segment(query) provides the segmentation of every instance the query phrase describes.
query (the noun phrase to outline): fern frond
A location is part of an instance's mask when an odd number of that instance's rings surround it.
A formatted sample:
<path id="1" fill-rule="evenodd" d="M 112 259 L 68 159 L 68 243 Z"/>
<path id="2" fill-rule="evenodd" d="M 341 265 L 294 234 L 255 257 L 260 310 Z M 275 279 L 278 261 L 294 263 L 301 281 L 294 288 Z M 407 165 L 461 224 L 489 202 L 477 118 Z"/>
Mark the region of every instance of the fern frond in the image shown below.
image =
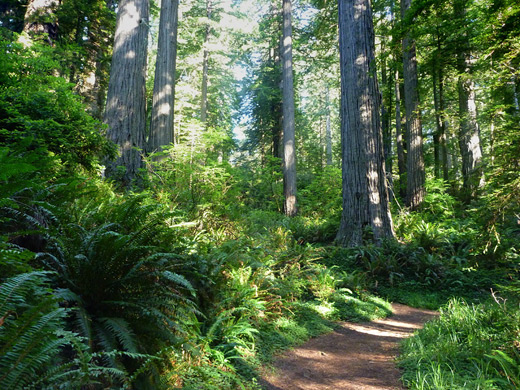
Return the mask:
<path id="1" fill-rule="evenodd" d="M 6 281 L 2 286 L 0 296 L 2 307 L 11 309 L 18 316 L 6 320 L 0 328 L 0 380 L 3 389 L 18 389 L 31 382 L 59 353 L 61 348 L 67 341 L 56 336 L 55 331 L 63 327 L 66 310 L 57 306 L 55 298 L 49 294 L 46 288 L 46 278 L 51 272 L 39 272 L 19 275 Z"/>
<path id="2" fill-rule="evenodd" d="M 137 348 L 135 342 L 135 336 L 133 332 L 130 328 L 128 323 L 124 319 L 120 318 L 99 318 L 99 321 L 104 324 L 104 327 L 112 333 L 117 339 L 125 351 L 137 353 Z"/>
<path id="3" fill-rule="evenodd" d="M 187 279 L 180 275 L 169 271 L 163 271 L 161 275 L 162 276 L 169 281 L 174 283 L 182 287 L 183 287 L 192 293 L 192 295 L 195 295 L 195 291 L 193 287 L 189 281 Z"/>
<path id="4" fill-rule="evenodd" d="M 18 275 L 7 280 L 0 286 L 0 316 L 4 317 L 8 311 L 12 310 L 18 306 L 25 303 L 27 294 L 32 290 L 40 288 L 43 283 L 47 281 L 47 277 L 53 272 L 45 271 L 33 271 L 35 272 L 26 273 Z"/>

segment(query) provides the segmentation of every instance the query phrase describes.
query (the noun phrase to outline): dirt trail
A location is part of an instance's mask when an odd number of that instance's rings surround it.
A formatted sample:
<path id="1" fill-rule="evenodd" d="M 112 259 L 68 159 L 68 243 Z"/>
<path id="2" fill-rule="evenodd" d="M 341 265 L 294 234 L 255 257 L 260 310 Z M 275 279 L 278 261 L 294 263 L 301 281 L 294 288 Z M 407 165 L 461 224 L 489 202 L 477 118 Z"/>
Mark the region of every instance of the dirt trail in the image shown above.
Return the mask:
<path id="1" fill-rule="evenodd" d="M 411 308 L 400 304 L 393 304 L 394 313 L 391 317 L 367 323 L 341 323 L 341 327 L 331 333 L 311 340 L 296 349 L 288 351 L 275 360 L 272 371 L 263 375 L 262 384 L 266 390 L 400 390 L 405 389 L 400 381 L 400 373 L 394 361 L 398 351 L 398 342 L 402 339 L 408 337 L 426 322 L 436 316 L 436 312 Z"/>

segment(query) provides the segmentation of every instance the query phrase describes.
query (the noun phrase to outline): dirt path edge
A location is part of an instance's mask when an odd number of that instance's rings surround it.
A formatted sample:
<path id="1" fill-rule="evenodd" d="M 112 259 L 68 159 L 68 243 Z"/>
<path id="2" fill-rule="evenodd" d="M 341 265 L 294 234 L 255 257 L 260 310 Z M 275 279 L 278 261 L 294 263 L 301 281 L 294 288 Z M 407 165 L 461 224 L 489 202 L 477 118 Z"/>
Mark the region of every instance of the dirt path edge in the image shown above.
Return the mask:
<path id="1" fill-rule="evenodd" d="M 338 328 L 331 333 L 315 338 L 292 350 L 288 350 L 275 359 L 271 367 L 263 373 L 260 383 L 265 390 L 404 390 L 400 377 L 400 372 L 395 363 L 400 341 L 422 327 L 424 323 L 436 317 L 438 313 L 434 311 L 413 308 L 399 304 L 392 304 L 393 315 L 387 318 L 363 323 L 342 322 Z"/>

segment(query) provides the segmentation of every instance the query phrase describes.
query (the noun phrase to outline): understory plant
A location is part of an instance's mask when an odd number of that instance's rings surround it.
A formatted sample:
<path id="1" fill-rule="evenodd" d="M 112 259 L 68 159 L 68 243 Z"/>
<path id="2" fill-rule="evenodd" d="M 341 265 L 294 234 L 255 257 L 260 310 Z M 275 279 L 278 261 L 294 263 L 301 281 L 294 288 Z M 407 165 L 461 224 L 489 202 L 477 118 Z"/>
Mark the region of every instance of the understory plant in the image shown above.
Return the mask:
<path id="1" fill-rule="evenodd" d="M 117 384 L 127 389 L 133 380 L 132 375 L 123 369 L 106 366 L 103 362 L 107 359 L 124 356 L 129 359 L 144 361 L 152 357 L 119 351 L 92 353 L 83 339 L 76 333 L 65 329 L 70 310 L 58 304 L 62 301 L 61 292 L 50 287 L 53 273 L 48 271 L 33 271 L 20 274 L 2 281 L 0 292 L 0 380 L 4 390 L 28 389 L 79 388 L 86 385 L 90 387 L 105 384 Z M 5 260 L 10 254 L 3 252 L 0 260 Z M 17 249 L 11 249 L 9 253 L 14 253 Z"/>
<path id="2" fill-rule="evenodd" d="M 511 302 L 505 301 L 495 295 L 495 299 L 481 304 L 471 304 L 459 299 L 454 299 L 441 309 L 440 318 L 428 323 L 414 336 L 403 342 L 399 364 L 404 370 L 403 380 L 405 384 L 414 390 L 439 389 L 501 389 L 508 390 L 517 389 L 520 384 L 520 311 L 518 307 L 518 300 Z"/>

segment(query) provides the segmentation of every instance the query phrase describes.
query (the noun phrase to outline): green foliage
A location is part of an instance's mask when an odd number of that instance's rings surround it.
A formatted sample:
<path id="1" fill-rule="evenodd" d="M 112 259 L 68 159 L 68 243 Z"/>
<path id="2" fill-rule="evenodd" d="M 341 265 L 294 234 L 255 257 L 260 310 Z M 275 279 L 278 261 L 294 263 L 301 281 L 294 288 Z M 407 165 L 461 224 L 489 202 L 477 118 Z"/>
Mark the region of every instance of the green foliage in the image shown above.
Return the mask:
<path id="1" fill-rule="evenodd" d="M 519 251 L 518 109 L 514 103 L 518 89 L 518 6 L 512 1 L 470 3 L 472 45 L 476 48 L 474 74 L 479 86 L 480 121 L 489 156 L 483 197 L 464 207 L 456 198 L 457 182 L 454 165 L 450 183 L 429 179 L 422 211 L 393 213 L 398 241 L 351 249 L 316 246 L 333 241 L 342 211 L 340 167 L 326 165 L 325 132 L 329 118 L 332 130 L 333 157 L 337 157 L 338 95 L 335 2 L 302 3 L 295 18 L 295 40 L 298 140 L 298 218 L 281 216 L 283 202 L 281 173 L 279 16 L 275 6 L 264 12 L 255 42 L 241 30 L 220 28 L 217 23 L 243 17 L 236 11 L 216 3 L 209 21 L 204 1 L 187 2 L 183 8 L 187 28 L 179 32 L 175 141 L 165 151 L 149 157 L 138 194 L 116 192 L 108 182 L 94 175 L 100 161 L 114 150 L 103 137 L 103 125 L 89 116 L 73 89 L 99 104 L 106 81 L 114 14 L 103 1 L 64 0 L 58 9 L 59 38 L 53 47 L 28 41 L 23 45 L 19 36 L 6 34 L 0 43 L 0 271 L 0 381 L 5 388 L 116 388 L 257 389 L 256 370 L 276 352 L 333 329 L 335 320 L 364 321 L 390 314 L 389 303 L 372 293 L 413 305 L 437 308 L 453 296 L 481 301 L 498 282 L 509 302 L 472 304 L 453 299 L 439 319 L 406 344 L 403 362 L 407 382 L 417 388 L 519 388 L 518 285 Z M 423 101 L 433 100 L 428 79 L 436 65 L 445 72 L 445 119 L 449 127 L 450 155 L 456 163 L 456 104 L 454 47 L 465 31 L 451 18 L 452 3 L 416 2 L 415 17 L 432 23 L 413 23 L 413 34 L 417 39 Z M 200 122 L 201 58 L 205 49 L 210 49 L 208 122 Z M 239 61 L 257 72 L 243 80 L 248 117 L 238 121 L 238 84 L 231 69 Z M 429 138 L 435 126 L 434 110 L 423 106 L 427 164 L 432 158 Z M 230 129 L 249 121 L 241 155 L 230 155 L 236 147 Z M 390 34 L 388 2 L 375 3 L 381 34 Z M 97 97 L 83 90 L 85 77 L 95 71 L 100 83 Z M 2 25 L 20 25 L 23 12 L 11 2 L 12 20 L 0 15 Z M 388 60 L 393 47 L 382 47 L 378 64 Z M 392 85 L 382 87 L 385 102 Z M 209 25 L 210 44 L 202 44 Z M 398 68 L 389 62 L 391 74 Z M 298 20 L 304 13 L 309 21 Z"/>
<path id="2" fill-rule="evenodd" d="M 32 369 L 28 363 L 37 358 L 38 368 L 29 380 L 43 383 L 64 383 L 65 388 L 98 382 L 124 384 L 135 380 L 149 368 L 143 362 L 150 361 L 151 357 L 137 352 L 157 353 L 162 347 L 183 337 L 195 309 L 190 298 L 193 293 L 190 283 L 177 272 L 184 266 L 181 257 L 173 252 L 176 242 L 177 232 L 166 224 L 171 215 L 155 204 L 146 203 L 144 196 L 119 198 L 105 185 L 90 179 L 79 181 L 69 179 L 61 183 L 39 188 L 24 188 L 11 194 L 11 198 L 4 199 L 2 233 L 11 243 L 1 241 L 1 269 L 16 278 L 31 269 L 31 265 L 54 271 L 47 276 L 46 283 L 55 290 L 46 290 L 37 284 L 41 291 L 29 293 L 18 300 L 27 310 L 28 319 L 20 315 L 17 319 L 18 327 L 32 329 L 32 321 L 47 315 L 54 319 L 42 340 L 55 340 L 56 350 L 46 349 L 50 359 L 42 361 L 37 348 L 28 350 L 19 372 Z M 14 343 L 23 340 L 30 344 L 41 336 L 34 334 L 12 333 L 14 328 L 0 327 L 11 330 L 7 337 Z M 25 183 L 28 172 L 14 169 L 8 180 L 2 183 L 9 189 L 12 183 Z M 5 347 L 8 352 L 16 355 L 18 346 L 14 344 Z M 36 255 L 22 246 L 37 251 Z"/>
<path id="3" fill-rule="evenodd" d="M 160 248 L 153 244 L 160 239 L 161 215 L 149 215 L 150 209 L 136 201 L 110 208 L 114 222 L 89 227 L 86 220 L 83 226 L 72 223 L 60 226 L 59 233 L 49 243 L 45 252 L 39 253 L 36 259 L 44 268 L 55 271 L 54 284 L 63 290 L 62 296 L 74 310 L 73 326 L 76 332 L 87 338 L 94 351 L 103 350 L 107 351 L 120 350 L 131 352 L 157 352 L 163 343 L 175 341 L 177 335 L 186 331 L 180 321 L 189 320 L 192 304 L 189 298 L 192 289 L 190 283 L 175 271 L 181 267 L 181 258 L 173 253 L 161 253 Z M 139 226 L 138 230 L 126 232 L 131 226 Z M 119 224 L 118 218 L 125 222 Z"/>
<path id="4" fill-rule="evenodd" d="M 32 269 L 30 262 L 34 257 L 34 253 L 28 251 L 24 251 L 20 248 L 5 241 L 5 237 L 0 236 L 0 275 L 4 278 L 8 278 L 21 273 L 30 272 Z"/>
<path id="5" fill-rule="evenodd" d="M 283 208 L 283 189 L 281 165 L 281 159 L 277 157 L 266 156 L 261 165 L 254 161 L 247 161 L 240 166 L 240 170 L 242 171 L 241 182 L 242 191 L 244 195 L 244 204 L 254 209 L 258 209 L 264 211 L 275 211 L 280 213 Z"/>
<path id="6" fill-rule="evenodd" d="M 399 364 L 405 369 L 404 381 L 412 389 L 513 389 L 518 388 L 518 368 L 520 364 L 518 351 L 519 315 L 518 306 L 494 301 L 479 305 L 472 305 L 460 300 L 453 300 L 442 309 L 440 318 L 429 323 L 413 337 L 403 342 L 403 350 Z"/>
<path id="7" fill-rule="evenodd" d="M 236 199 L 240 197 L 236 183 L 237 172 L 228 162 L 218 162 L 218 158 L 213 159 L 207 150 L 216 146 L 212 144 L 213 138 L 207 134 L 195 144 L 190 145 L 178 144 L 166 149 L 158 161 L 148 161 L 147 167 L 150 172 L 148 186 L 158 201 L 170 207 L 182 210 L 187 218 L 200 219 L 201 223 L 211 222 L 220 216 L 225 217 L 233 213 L 240 204 L 236 204 Z M 217 149 L 214 154 L 219 154 Z M 223 142 L 230 139 L 226 138 Z"/>
<path id="8" fill-rule="evenodd" d="M 66 340 L 54 333 L 64 325 L 65 310 L 58 307 L 56 299 L 47 288 L 47 282 L 48 272 L 32 272 L 18 275 L 2 282 L 0 293 L 0 380 L 4 389 L 16 389 L 24 387 L 37 379 L 44 372 L 46 365 L 50 365 L 56 359 L 61 347 L 66 344 Z"/>
<path id="9" fill-rule="evenodd" d="M 253 386 L 258 366 L 271 358 L 277 350 L 298 344 L 307 339 L 329 331 L 333 328 L 332 319 L 365 320 L 390 314 L 388 303 L 374 297 L 359 286 L 356 277 L 335 269 L 329 269 L 316 262 L 322 253 L 311 246 L 300 246 L 286 227 L 272 221 L 271 225 L 252 233 L 254 238 L 242 236 L 239 240 L 226 241 L 218 247 L 200 237 L 192 251 L 198 254 L 189 258 L 191 273 L 187 275 L 197 292 L 197 302 L 200 313 L 197 322 L 193 323 L 196 334 L 183 356 L 177 355 L 175 362 L 166 375 L 170 384 L 177 383 L 177 387 L 211 389 L 215 386 L 233 386 L 233 375 L 237 381 L 240 375 L 247 380 L 243 386 Z M 255 215 L 263 220 L 269 213 L 256 212 Z M 218 369 L 225 373 L 216 376 Z"/>
<path id="10" fill-rule="evenodd" d="M 239 389 L 244 390 L 257 390 L 259 389 L 254 380 L 250 381 L 243 379 L 237 372 L 235 368 L 227 359 L 215 358 L 215 352 L 210 350 L 204 351 L 190 348 L 171 352 L 168 357 L 171 365 L 171 369 L 165 372 L 161 379 L 161 387 L 169 389 L 199 390 L 216 390 L 218 389 L 231 390 Z"/>
<path id="11" fill-rule="evenodd" d="M 61 164 L 70 169 L 76 169 L 78 165 L 91 170 L 95 168 L 100 157 L 107 155 L 114 155 L 115 150 L 103 135 L 103 125 L 87 114 L 81 101 L 72 91 L 72 86 L 55 74 L 58 66 L 51 48 L 35 42 L 30 42 L 26 45 L 5 38 L 0 40 L 0 67 L 4 70 L 0 76 L 0 145 L 14 149 L 17 154 L 27 155 L 29 151 L 48 161 L 52 158 L 56 163 Z"/>
<path id="12" fill-rule="evenodd" d="M 87 351 L 88 347 L 77 334 L 63 330 L 69 310 L 58 305 L 60 293 L 49 289 L 52 273 L 44 271 L 25 272 L 3 281 L 0 290 L 0 377 L 2 388 L 15 390 L 23 388 L 72 388 L 104 382 L 122 381 L 130 384 L 131 378 L 125 371 L 100 366 L 99 361 L 111 355 L 105 353 L 92 354 Z M 74 358 L 70 361 L 64 361 L 63 356 L 64 349 Z M 146 356 L 133 355 L 128 358 L 138 359 Z"/>
<path id="13" fill-rule="evenodd" d="M 336 215 L 341 213 L 341 184 L 342 176 L 341 169 L 331 166 L 327 166 L 322 170 L 306 185 L 301 186 L 300 193 L 301 197 L 300 202 L 300 211 L 305 215 L 313 216 L 318 215 L 327 218 L 335 217 Z"/>
<path id="14" fill-rule="evenodd" d="M 334 324 L 329 321 L 324 321 L 319 312 L 313 304 L 296 304 L 290 308 L 295 315 L 290 317 L 282 317 L 271 323 L 265 324 L 262 326 L 258 342 L 258 351 L 259 357 L 263 362 L 270 361 L 275 353 L 280 350 L 286 349 L 299 344 L 307 340 L 311 337 L 315 337 L 321 334 L 331 332 L 334 328 Z"/>

